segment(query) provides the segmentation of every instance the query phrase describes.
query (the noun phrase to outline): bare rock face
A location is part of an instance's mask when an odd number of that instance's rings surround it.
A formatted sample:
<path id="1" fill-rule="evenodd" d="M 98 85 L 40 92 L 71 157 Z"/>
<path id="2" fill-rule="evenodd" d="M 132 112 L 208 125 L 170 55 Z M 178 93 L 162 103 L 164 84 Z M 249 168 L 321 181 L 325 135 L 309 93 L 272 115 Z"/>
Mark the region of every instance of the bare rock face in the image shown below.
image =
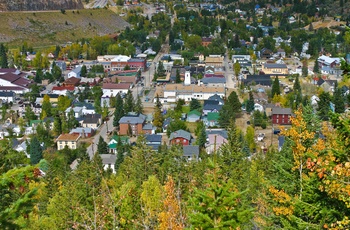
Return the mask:
<path id="1" fill-rule="evenodd" d="M 0 11 L 40 11 L 51 10 L 72 9 L 83 9 L 83 3 L 79 0 L 0 0 Z"/>

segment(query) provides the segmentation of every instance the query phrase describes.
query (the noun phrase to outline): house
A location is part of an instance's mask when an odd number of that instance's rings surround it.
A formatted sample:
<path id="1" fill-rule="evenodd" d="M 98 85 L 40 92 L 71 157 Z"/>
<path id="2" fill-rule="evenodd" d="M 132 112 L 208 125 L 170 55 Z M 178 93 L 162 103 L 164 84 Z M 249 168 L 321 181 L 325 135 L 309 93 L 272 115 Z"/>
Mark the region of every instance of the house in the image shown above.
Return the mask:
<path id="1" fill-rule="evenodd" d="M 115 170 L 115 164 L 117 157 L 115 154 L 99 154 L 100 158 L 101 157 L 104 170 L 106 171 L 108 170 L 112 170 L 113 173 L 117 172 Z"/>
<path id="2" fill-rule="evenodd" d="M 66 96 L 68 92 L 74 92 L 75 90 L 75 86 L 54 86 L 52 89 L 52 94 L 63 95 L 61 96 Z"/>
<path id="3" fill-rule="evenodd" d="M 205 47 L 206 47 L 210 44 L 212 43 L 212 38 L 210 37 L 202 37 L 201 45 Z"/>
<path id="4" fill-rule="evenodd" d="M 82 127 L 86 127 L 91 128 L 96 130 L 102 123 L 102 116 L 99 114 L 86 114 L 83 118 Z"/>
<path id="5" fill-rule="evenodd" d="M 118 83 L 120 84 L 112 83 L 103 83 L 102 87 L 103 95 L 102 97 L 115 97 L 118 93 L 121 95 L 125 95 L 131 87 L 131 84 L 129 83 Z"/>
<path id="6" fill-rule="evenodd" d="M 252 65 L 252 63 L 250 55 L 232 55 L 232 63 L 236 63 L 238 62 L 240 64 L 241 68 L 251 67 Z"/>
<path id="7" fill-rule="evenodd" d="M 206 126 L 209 127 L 214 127 L 219 125 L 219 120 L 220 114 L 217 112 L 209 112 L 206 117 L 204 117 L 203 121 Z"/>
<path id="8" fill-rule="evenodd" d="M 132 114 L 132 113 L 122 117 L 119 121 L 119 135 L 133 135 L 138 136 L 138 135 L 143 133 L 143 126 L 145 123 L 146 116 L 142 114 Z"/>
<path id="9" fill-rule="evenodd" d="M 219 67 L 223 66 L 224 57 L 220 55 L 210 55 L 205 58 L 205 62 L 206 66 L 214 66 Z"/>
<path id="10" fill-rule="evenodd" d="M 163 121 L 163 125 L 162 127 L 164 134 L 166 132 L 169 125 L 172 120 L 169 116 L 168 118 L 167 118 Z"/>
<path id="11" fill-rule="evenodd" d="M 67 65 L 65 61 L 55 61 L 55 65 L 59 67 L 61 70 L 63 72 L 67 70 Z M 50 71 L 51 73 L 52 69 L 53 62 L 50 66 Z"/>
<path id="12" fill-rule="evenodd" d="M 272 57 L 273 53 L 270 49 L 264 48 L 260 51 L 260 58 L 264 59 L 268 59 Z"/>
<path id="13" fill-rule="evenodd" d="M 13 92 L 17 94 L 22 94 L 26 93 L 30 91 L 30 87 L 33 82 L 27 78 L 27 75 L 16 69 L 6 69 L 2 68 L 4 69 L 0 69 L 0 92 Z"/>
<path id="14" fill-rule="evenodd" d="M 162 143 L 162 135 L 154 134 L 146 134 L 145 137 L 146 141 L 146 145 L 152 148 L 152 149 L 157 151 L 159 147 Z"/>
<path id="15" fill-rule="evenodd" d="M 223 105 L 224 103 L 224 101 L 222 97 L 217 94 L 215 94 L 211 96 L 206 100 L 209 101 L 217 101 L 219 105 Z M 204 103 L 205 105 L 205 102 Z"/>
<path id="16" fill-rule="evenodd" d="M 81 79 L 79 78 L 73 77 L 69 77 L 71 78 L 67 78 L 62 84 L 64 86 L 71 86 L 76 87 L 74 86 L 79 86 Z"/>
<path id="17" fill-rule="evenodd" d="M 205 116 L 209 113 L 218 113 L 221 109 L 223 105 L 218 103 L 220 102 L 218 101 L 207 100 L 204 102 L 203 109 L 203 115 Z"/>
<path id="18" fill-rule="evenodd" d="M 72 111 L 73 111 L 74 117 L 77 118 L 81 117 L 83 114 L 83 107 L 68 107 L 65 111 L 66 117 L 68 117 L 68 114 Z"/>
<path id="19" fill-rule="evenodd" d="M 69 149 L 75 149 L 77 148 L 77 144 L 81 136 L 79 135 L 81 134 L 61 134 L 56 140 L 55 142 L 57 143 L 57 149 L 60 150 L 64 149 L 66 145 Z"/>
<path id="20" fill-rule="evenodd" d="M 326 66 L 332 68 L 337 67 L 335 66 L 340 66 L 341 60 L 341 58 L 336 58 L 330 57 L 324 55 L 320 56 L 317 60 L 319 65 L 320 70 L 321 68 Z"/>
<path id="21" fill-rule="evenodd" d="M 187 122 L 197 122 L 199 121 L 201 117 L 201 113 L 197 110 L 194 110 L 190 111 L 187 115 Z"/>
<path id="22" fill-rule="evenodd" d="M 81 78 L 81 71 L 82 67 L 81 66 L 77 66 L 77 67 L 68 73 L 68 78 L 74 77 L 75 78 Z"/>
<path id="23" fill-rule="evenodd" d="M 111 70 L 113 71 L 124 70 L 125 66 L 129 65 L 128 64 L 128 60 L 132 58 L 131 57 L 123 55 L 106 55 L 102 57 L 106 60 L 107 59 L 111 61 Z"/>
<path id="24" fill-rule="evenodd" d="M 266 63 L 262 65 L 262 71 L 266 74 L 289 74 L 288 69 L 286 64 L 268 63 Z"/>
<path id="25" fill-rule="evenodd" d="M 242 81 L 244 85 L 258 85 L 267 86 L 271 87 L 272 83 L 271 76 L 269 75 L 247 75 L 246 79 L 243 79 Z"/>
<path id="26" fill-rule="evenodd" d="M 183 146 L 183 157 L 187 160 L 189 161 L 194 160 L 198 160 L 199 158 L 199 146 L 198 146 L 186 145 L 188 146 Z"/>
<path id="27" fill-rule="evenodd" d="M 191 134 L 188 132 L 184 130 L 178 130 L 174 132 L 173 132 L 170 134 L 169 143 L 173 145 L 178 144 L 176 145 L 181 145 L 185 146 L 186 145 L 190 145 L 192 138 Z"/>
<path id="28" fill-rule="evenodd" d="M 1 92 L 0 90 L 0 101 L 2 101 L 2 103 L 8 103 L 12 102 L 12 104 L 15 100 L 15 95 L 17 95 L 13 92 Z"/>
<path id="29" fill-rule="evenodd" d="M 286 54 L 285 50 L 283 49 L 278 49 L 276 55 L 281 58 L 285 58 Z"/>
<path id="30" fill-rule="evenodd" d="M 285 108 L 275 107 L 277 108 L 272 108 L 272 123 L 274 124 L 285 125 L 289 125 L 291 124 L 291 120 L 290 119 L 292 115 L 292 111 L 291 108 Z"/>
<path id="31" fill-rule="evenodd" d="M 109 142 L 108 143 L 109 152 L 112 154 L 116 154 L 117 153 L 118 141 L 120 140 L 122 145 L 125 145 L 130 144 L 130 141 L 128 136 L 123 136 L 113 135 Z"/>
<path id="32" fill-rule="evenodd" d="M 206 85 L 204 86 L 213 87 L 225 87 L 226 85 L 226 78 L 224 77 L 205 77 L 200 80 L 200 83 Z"/>
<path id="33" fill-rule="evenodd" d="M 86 127 L 85 128 L 83 127 L 79 127 L 72 129 L 70 132 L 70 134 L 78 134 L 82 137 L 80 138 L 88 138 L 93 136 L 94 134 L 94 129 Z"/>
<path id="34" fill-rule="evenodd" d="M 328 92 L 333 93 L 335 90 L 336 84 L 337 86 L 337 81 L 335 80 L 323 80 L 321 77 L 317 83 L 317 85 L 321 88 L 326 92 Z"/>
<path id="35" fill-rule="evenodd" d="M 254 106 L 254 110 L 257 111 L 261 112 L 262 114 L 264 112 L 264 108 L 261 104 L 257 103 L 255 103 Z"/>
<path id="36" fill-rule="evenodd" d="M 221 148 L 222 145 L 228 142 L 228 135 L 226 130 L 222 129 L 212 129 L 206 131 L 207 136 L 206 151 L 209 154 L 214 153 L 214 151 L 216 151 Z"/>
<path id="37" fill-rule="evenodd" d="M 142 129 L 144 134 L 155 134 L 156 129 L 155 125 L 154 127 L 151 123 L 146 123 L 144 124 Z"/>

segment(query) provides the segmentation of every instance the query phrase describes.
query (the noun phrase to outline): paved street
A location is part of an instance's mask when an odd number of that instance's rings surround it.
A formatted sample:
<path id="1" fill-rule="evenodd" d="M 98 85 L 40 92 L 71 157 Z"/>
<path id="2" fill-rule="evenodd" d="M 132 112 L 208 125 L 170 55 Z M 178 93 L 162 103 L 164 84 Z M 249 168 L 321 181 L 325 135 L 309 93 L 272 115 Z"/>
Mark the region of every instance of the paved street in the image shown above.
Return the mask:
<path id="1" fill-rule="evenodd" d="M 106 142 L 110 141 L 107 139 L 107 130 L 108 132 L 112 130 L 113 130 L 113 120 L 114 116 L 112 115 L 109 119 L 107 123 L 102 124 L 99 129 L 99 132 L 95 135 L 93 139 L 93 143 L 87 148 L 87 152 L 91 160 L 93 158 L 94 152 L 98 151 L 97 150 L 97 146 L 100 136 L 102 136 Z M 108 127 L 108 131 L 107 129 Z"/>
<path id="2" fill-rule="evenodd" d="M 226 83 L 226 87 L 231 89 L 235 88 L 236 84 L 235 80 L 232 79 L 233 76 L 234 78 L 234 73 L 232 65 L 228 63 L 232 60 L 227 56 L 229 56 L 227 52 L 226 55 L 224 59 L 225 71 Z"/>

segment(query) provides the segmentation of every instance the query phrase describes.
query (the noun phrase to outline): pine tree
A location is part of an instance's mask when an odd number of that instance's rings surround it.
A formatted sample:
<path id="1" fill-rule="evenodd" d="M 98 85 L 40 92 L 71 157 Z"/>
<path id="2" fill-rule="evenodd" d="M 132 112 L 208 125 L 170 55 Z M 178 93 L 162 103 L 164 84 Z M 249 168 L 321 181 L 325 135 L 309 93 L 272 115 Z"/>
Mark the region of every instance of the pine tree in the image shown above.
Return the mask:
<path id="1" fill-rule="evenodd" d="M 335 90 L 333 97 L 334 108 L 334 112 L 339 113 L 344 113 L 345 109 L 345 101 L 341 88 L 337 87 Z"/>
<path id="2" fill-rule="evenodd" d="M 97 150 L 98 154 L 108 154 L 108 145 L 104 140 L 102 136 L 100 136 L 99 139 L 97 146 Z"/>
<path id="3" fill-rule="evenodd" d="M 203 122 L 199 122 L 201 123 L 198 123 L 196 131 L 196 137 L 197 135 L 196 143 L 200 148 L 204 148 L 207 140 L 206 130 L 205 126 Z"/>
<path id="4" fill-rule="evenodd" d="M 178 67 L 176 70 L 176 78 L 175 82 L 177 83 L 181 83 L 180 72 Z"/>
<path id="5" fill-rule="evenodd" d="M 0 67 L 3 68 L 8 68 L 8 66 L 7 51 L 5 47 L 1 42 L 0 47 Z"/>
<path id="6" fill-rule="evenodd" d="M 143 106 L 142 101 L 140 96 L 138 96 L 135 104 L 135 108 L 134 111 L 139 114 L 142 114 L 143 112 Z"/>
<path id="7" fill-rule="evenodd" d="M 164 117 L 162 111 L 162 105 L 159 99 L 159 97 L 157 94 L 154 110 L 153 125 L 157 127 L 160 130 L 162 128 L 164 120 Z"/>
<path id="8" fill-rule="evenodd" d="M 319 69 L 318 56 L 316 56 L 315 58 L 314 69 L 313 67 L 313 72 L 317 74 L 318 72 L 319 74 Z"/>
<path id="9" fill-rule="evenodd" d="M 254 110 L 254 106 L 255 102 L 254 104 L 254 99 L 252 91 L 250 91 L 249 94 L 249 98 L 247 102 L 246 109 L 247 112 L 249 113 L 253 111 Z"/>
<path id="10" fill-rule="evenodd" d="M 201 108 L 201 104 L 200 103 L 197 99 L 193 98 L 192 98 L 190 102 L 190 111 L 195 110 L 199 110 Z"/>
<path id="11" fill-rule="evenodd" d="M 222 108 L 219 113 L 220 114 L 219 121 L 220 126 L 225 127 L 227 127 L 229 124 L 231 119 L 235 119 L 236 115 L 241 112 L 241 104 L 237 95 L 235 91 L 232 91 L 231 93 L 225 102 Z"/>
<path id="12" fill-rule="evenodd" d="M 273 83 L 271 93 L 271 97 L 272 99 L 275 95 L 279 95 L 281 94 L 280 89 L 280 85 L 278 77 L 276 76 Z"/>
<path id="13" fill-rule="evenodd" d="M 123 100 L 120 94 L 118 93 L 116 97 L 115 109 L 114 113 L 113 124 L 114 127 L 118 127 L 119 125 L 119 120 L 125 115 L 124 110 Z"/>
<path id="14" fill-rule="evenodd" d="M 319 117 L 323 120 L 328 120 L 329 116 L 330 108 L 331 97 L 329 93 L 327 92 L 322 92 L 319 96 L 318 107 L 317 109 Z"/>
<path id="15" fill-rule="evenodd" d="M 296 108 L 301 104 L 303 96 L 302 98 L 302 96 L 301 87 L 299 79 L 299 75 L 297 75 L 295 80 L 294 83 L 293 88 L 293 92 L 295 99 L 295 103 L 293 107 L 294 108 Z"/>
<path id="16" fill-rule="evenodd" d="M 127 114 L 134 111 L 134 99 L 131 91 L 129 89 L 125 97 L 124 106 L 124 113 Z"/>
<path id="17" fill-rule="evenodd" d="M 44 119 L 46 117 L 50 117 L 52 114 L 51 109 L 52 111 L 52 106 L 50 101 L 50 97 L 46 94 L 45 96 L 44 94 L 42 105 L 42 110 L 41 119 Z"/>
<path id="18" fill-rule="evenodd" d="M 42 148 L 38 139 L 34 136 L 31 140 L 30 143 L 29 153 L 30 157 L 30 161 L 32 165 L 34 165 L 40 162 L 40 161 L 43 157 L 42 150 Z"/>
<path id="19" fill-rule="evenodd" d="M 81 69 L 81 73 L 79 74 L 83 77 L 86 77 L 87 73 L 87 69 L 86 65 L 83 65 Z"/>

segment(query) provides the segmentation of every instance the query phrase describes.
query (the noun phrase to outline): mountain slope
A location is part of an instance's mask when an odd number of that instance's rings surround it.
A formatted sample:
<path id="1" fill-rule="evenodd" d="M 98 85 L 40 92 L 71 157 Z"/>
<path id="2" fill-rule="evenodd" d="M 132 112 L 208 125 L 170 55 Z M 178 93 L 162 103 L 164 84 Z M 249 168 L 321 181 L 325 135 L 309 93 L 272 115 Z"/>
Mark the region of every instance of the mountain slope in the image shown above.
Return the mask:
<path id="1" fill-rule="evenodd" d="M 83 9 L 83 5 L 81 1 L 82 0 L 0 0 L 0 11 L 39 11 L 50 10 L 71 9 Z"/>

